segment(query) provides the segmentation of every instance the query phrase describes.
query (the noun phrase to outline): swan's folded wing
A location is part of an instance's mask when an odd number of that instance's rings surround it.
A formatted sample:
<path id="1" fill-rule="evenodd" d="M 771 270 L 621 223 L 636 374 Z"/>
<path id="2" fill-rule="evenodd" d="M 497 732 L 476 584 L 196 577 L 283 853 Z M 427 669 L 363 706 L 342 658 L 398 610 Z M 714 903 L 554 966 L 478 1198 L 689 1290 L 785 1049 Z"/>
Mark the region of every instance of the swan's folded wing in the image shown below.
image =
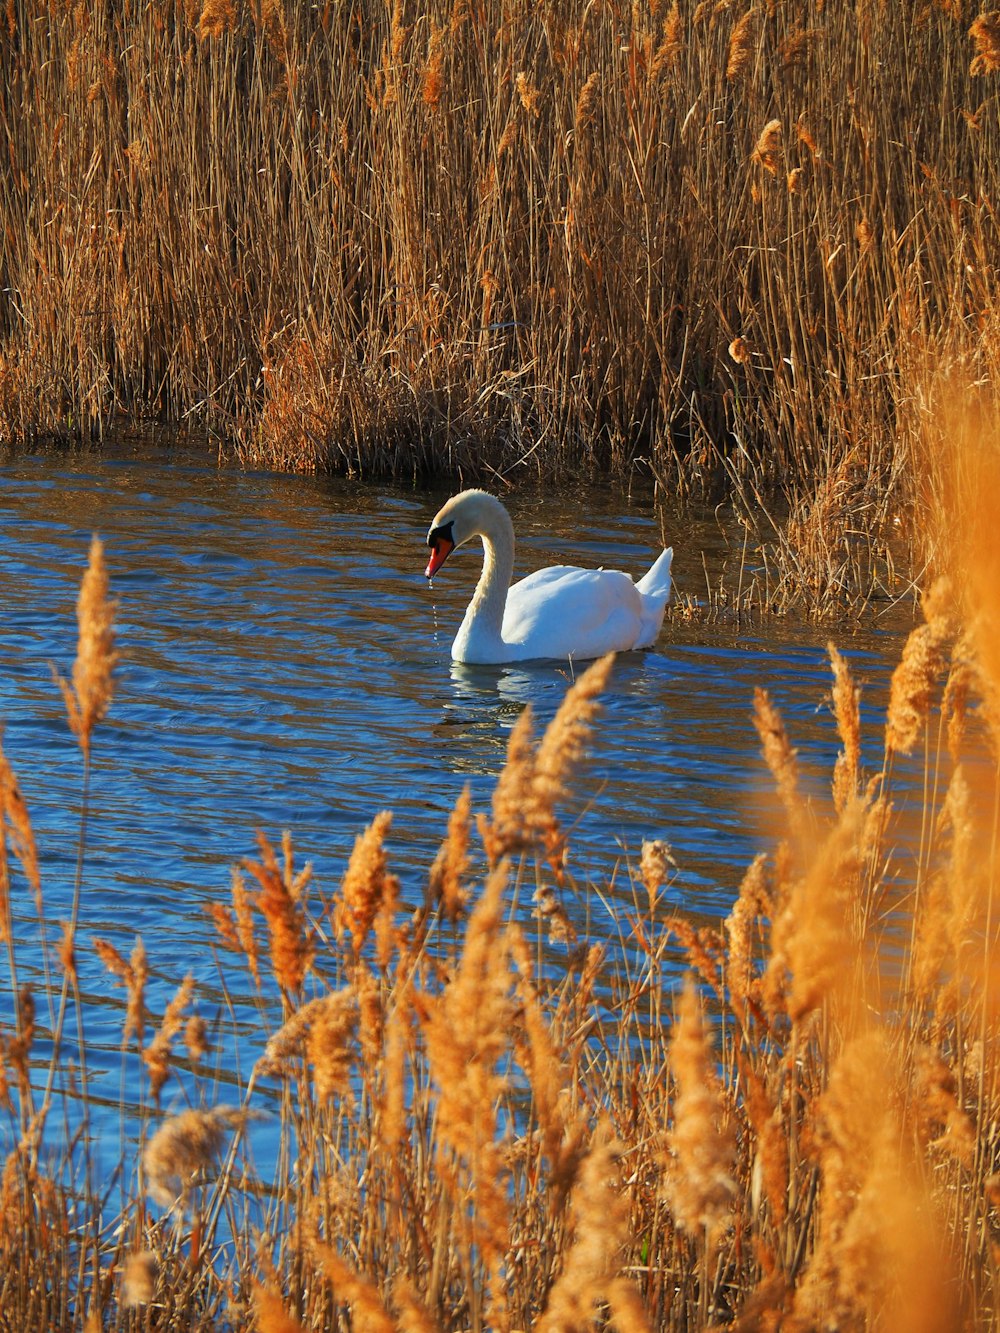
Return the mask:
<path id="1" fill-rule="evenodd" d="M 537 571 L 510 587 L 503 623 L 503 639 L 509 645 L 517 645 L 524 657 L 589 659 L 633 647 L 639 632 L 642 613 L 641 598 L 631 578 L 623 572 L 556 566 Z"/>

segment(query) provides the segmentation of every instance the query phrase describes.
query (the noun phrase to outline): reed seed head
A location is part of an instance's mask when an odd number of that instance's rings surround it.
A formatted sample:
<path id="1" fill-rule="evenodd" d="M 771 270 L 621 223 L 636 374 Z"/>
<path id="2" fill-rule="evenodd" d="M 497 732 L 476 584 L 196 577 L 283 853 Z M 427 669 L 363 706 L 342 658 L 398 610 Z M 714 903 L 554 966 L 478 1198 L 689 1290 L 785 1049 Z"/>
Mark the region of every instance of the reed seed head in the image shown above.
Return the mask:
<path id="1" fill-rule="evenodd" d="M 902 657 L 892 676 L 886 730 L 886 745 L 888 750 L 906 754 L 912 752 L 923 733 L 923 728 L 930 711 L 936 686 L 945 666 L 944 652 L 951 628 L 949 617 L 944 608 L 947 597 L 947 583 L 942 579 L 932 590 L 924 609 L 927 620 L 911 632 L 904 647 Z"/>
<path id="2" fill-rule="evenodd" d="M 342 942 L 349 933 L 353 957 L 358 958 L 379 912 L 386 902 L 393 908 L 398 897 L 399 881 L 389 872 L 384 840 L 391 826 L 392 814 L 383 810 L 356 839 L 340 888 L 332 909 L 332 920 L 337 939 Z"/>
<path id="3" fill-rule="evenodd" d="M 470 787 L 466 784 L 449 817 L 447 836 L 437 854 L 430 870 L 429 887 L 432 900 L 440 902 L 444 915 L 453 923 L 457 922 L 465 912 L 468 894 L 463 882 L 468 865 L 468 851 L 470 835 L 471 801 Z"/>
<path id="4" fill-rule="evenodd" d="M 350 1091 L 350 1074 L 355 1048 L 354 1038 L 357 1031 L 359 1013 L 357 995 L 353 987 L 346 987 L 324 997 L 311 1006 L 306 1046 L 308 1058 L 313 1070 L 313 1081 L 317 1096 L 322 1103 L 336 1096 L 343 1096 Z"/>
<path id="5" fill-rule="evenodd" d="M 157 1102 L 163 1086 L 170 1073 L 173 1040 L 181 1032 L 183 1025 L 183 1013 L 190 1003 L 194 989 L 194 978 L 190 973 L 180 985 L 165 1009 L 162 1021 L 151 1041 L 141 1052 L 149 1077 L 151 1094 Z"/>
<path id="6" fill-rule="evenodd" d="M 595 118 L 599 104 L 601 83 L 599 74 L 595 71 L 589 75 L 582 88 L 577 101 L 574 124 L 576 137 L 579 140 Z"/>
<path id="7" fill-rule="evenodd" d="M 705 1031 L 701 1009 L 693 980 L 689 975 L 682 990 L 669 1053 L 670 1067 L 678 1090 L 674 1102 L 674 1125 L 668 1136 L 667 1193 L 670 1206 L 679 1224 L 691 1235 L 717 1234 L 728 1220 L 736 1188 L 732 1173 L 735 1157 L 733 1134 L 714 1069 L 715 1060 Z"/>
<path id="8" fill-rule="evenodd" d="M 656 48 L 650 68 L 650 78 L 653 83 L 657 82 L 664 72 L 675 65 L 684 45 L 683 21 L 680 13 L 679 0 L 674 0 L 664 18 L 661 39 Z"/>
<path id="9" fill-rule="evenodd" d="M 834 806 L 839 813 L 857 796 L 860 778 L 861 738 L 860 713 L 860 691 L 854 682 L 849 666 L 831 641 L 828 648 L 834 680 L 833 691 L 833 706 L 839 734 L 844 747 L 835 764 L 833 783 Z"/>
<path id="10" fill-rule="evenodd" d="M 541 92 L 531 81 L 526 73 L 522 71 L 517 74 L 515 82 L 516 89 L 522 105 L 527 112 L 536 118 L 540 115 Z"/>
<path id="11" fill-rule="evenodd" d="M 971 26 L 968 33 L 974 41 L 975 54 L 971 62 L 969 71 L 972 76 L 986 75 L 1000 70 L 1000 9 L 979 14 Z"/>
<path id="12" fill-rule="evenodd" d="M 192 1188 L 213 1170 L 224 1143 L 227 1131 L 242 1122 L 242 1113 L 223 1107 L 211 1109 L 188 1109 L 164 1121 L 147 1143 L 143 1155 L 147 1191 L 154 1202 L 165 1208 L 170 1207 L 179 1200 L 185 1204 Z"/>
<path id="13" fill-rule="evenodd" d="M 126 1307 L 135 1307 L 149 1304 L 153 1301 L 159 1264 L 156 1254 L 148 1250 L 133 1253 L 125 1260 L 121 1280 L 122 1305 Z"/>
<path id="14" fill-rule="evenodd" d="M 85 758 L 89 760 L 93 728 L 106 717 L 113 695 L 113 673 L 118 657 L 114 644 L 114 604 L 109 595 L 109 583 L 102 542 L 95 534 L 91 543 L 88 565 L 83 577 L 77 605 L 79 631 L 77 655 L 72 672 L 72 685 L 58 677 L 71 728 L 78 739 Z"/>
<path id="15" fill-rule="evenodd" d="M 783 150 L 781 122 L 777 119 L 773 119 L 766 124 L 759 137 L 751 159 L 775 178 L 780 174 Z"/>
<path id="16" fill-rule="evenodd" d="M 261 885 L 255 901 L 269 928 L 271 965 L 278 984 L 288 995 L 297 995 L 313 963 L 314 953 L 313 935 L 306 922 L 303 902 L 305 889 L 311 878 L 311 866 L 307 865 L 299 874 L 294 873 L 290 836 L 286 833 L 283 838 L 283 866 L 279 864 L 269 840 L 262 831 L 258 831 L 257 840 L 261 855 L 261 862 L 246 861 L 245 866 Z"/>
<path id="17" fill-rule="evenodd" d="M 21 864 L 26 879 L 33 895 L 37 911 L 41 913 L 41 885 L 36 843 L 27 809 L 15 773 L 0 747 L 0 841 L 7 840 Z"/>
<path id="18" fill-rule="evenodd" d="M 282 1294 L 273 1286 L 254 1283 L 251 1293 L 251 1300 L 254 1312 L 256 1333 L 305 1333 L 304 1326 L 288 1312 Z"/>
<path id="19" fill-rule="evenodd" d="M 582 1161 L 571 1197 L 572 1239 L 560 1274 L 550 1290 L 546 1307 L 536 1327 L 539 1333 L 563 1333 L 567 1330 L 592 1328 L 595 1311 L 600 1303 L 611 1298 L 633 1327 L 648 1328 L 633 1286 L 620 1278 L 622 1251 L 629 1237 L 629 1208 L 620 1186 L 618 1160 L 622 1145 L 614 1139 L 607 1121 L 598 1123 L 590 1149 Z"/>
<path id="20" fill-rule="evenodd" d="M 754 52 L 756 21 L 756 10 L 751 8 L 737 21 L 730 38 L 726 74 L 726 78 L 731 82 L 737 82 L 745 71 Z"/>

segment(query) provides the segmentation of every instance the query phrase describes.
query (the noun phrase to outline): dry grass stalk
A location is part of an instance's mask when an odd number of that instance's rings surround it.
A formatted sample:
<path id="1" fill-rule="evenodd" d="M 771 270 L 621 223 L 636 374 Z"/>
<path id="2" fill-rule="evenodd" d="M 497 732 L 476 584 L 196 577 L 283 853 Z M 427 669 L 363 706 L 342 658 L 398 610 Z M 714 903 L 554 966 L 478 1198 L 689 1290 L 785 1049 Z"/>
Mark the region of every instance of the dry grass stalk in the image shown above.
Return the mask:
<path id="1" fill-rule="evenodd" d="M 677 1087 L 673 1127 L 668 1136 L 669 1157 L 666 1162 L 665 1187 L 669 1204 L 679 1224 L 693 1236 L 717 1236 L 728 1221 L 737 1189 L 733 1176 L 735 1149 L 733 1133 L 714 1068 L 715 1062 L 704 1028 L 701 1009 L 693 980 L 687 977 L 680 999 L 669 1050 L 670 1068 Z"/>
<path id="2" fill-rule="evenodd" d="M 463 880 L 468 867 L 468 850 L 470 834 L 471 796 L 470 786 L 466 785 L 449 816 L 447 835 L 434 860 L 429 874 L 429 888 L 432 899 L 441 903 L 441 909 L 448 920 L 455 924 L 465 913 L 468 896 Z"/>
<path id="3" fill-rule="evenodd" d="M 387 902 L 393 908 L 399 893 L 398 879 L 388 870 L 384 841 L 391 825 L 391 812 L 382 811 L 356 839 L 348 864 L 331 912 L 332 921 L 338 941 L 342 941 L 350 934 L 353 957 L 359 957 L 378 914 Z"/>
<path id="4" fill-rule="evenodd" d="M 242 1123 L 242 1113 L 223 1107 L 211 1109 L 189 1109 L 164 1121 L 147 1143 L 142 1157 L 148 1195 L 161 1207 L 169 1208 L 179 1201 L 185 1206 L 193 1188 L 212 1171 L 223 1146 L 227 1131 Z"/>
<path id="5" fill-rule="evenodd" d="M 246 861 L 245 866 L 261 885 L 255 901 L 269 928 L 271 965 L 278 984 L 288 994 L 297 996 L 312 965 L 314 954 L 312 932 L 307 925 L 304 912 L 303 896 L 312 874 L 309 864 L 296 875 L 292 864 L 290 835 L 283 834 L 284 865 L 280 866 L 269 841 L 263 831 L 258 831 L 257 839 L 261 854 L 261 862 Z"/>
<path id="6" fill-rule="evenodd" d="M 85 758 L 89 759 L 93 728 L 106 717 L 113 695 L 113 671 L 118 659 L 114 644 L 114 604 L 109 597 L 109 583 L 102 542 L 95 535 L 91 543 L 88 565 L 83 577 L 77 605 L 79 632 L 77 654 L 72 673 L 72 685 L 59 678 L 71 728 L 79 741 Z"/>

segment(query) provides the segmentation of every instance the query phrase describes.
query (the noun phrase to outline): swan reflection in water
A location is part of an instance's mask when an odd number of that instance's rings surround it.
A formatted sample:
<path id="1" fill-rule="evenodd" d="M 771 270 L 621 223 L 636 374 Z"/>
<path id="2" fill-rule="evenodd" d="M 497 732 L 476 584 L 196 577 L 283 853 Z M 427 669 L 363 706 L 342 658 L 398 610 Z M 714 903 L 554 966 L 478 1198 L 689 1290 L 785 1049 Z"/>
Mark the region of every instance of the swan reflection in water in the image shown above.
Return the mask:
<path id="1" fill-rule="evenodd" d="M 530 705 L 537 716 L 550 712 L 545 706 L 551 697 L 554 711 L 572 680 L 565 668 L 552 663 L 505 665 L 476 665 L 452 662 L 450 669 L 451 692 L 444 697 L 441 721 L 434 727 L 434 733 L 447 740 L 450 765 L 455 772 L 494 776 L 502 766 L 510 732 L 525 707 Z"/>
<path id="2" fill-rule="evenodd" d="M 589 663 L 582 663 L 577 671 L 571 662 L 539 662 L 493 665 L 466 664 L 452 661 L 450 669 L 451 693 L 443 698 L 442 717 L 433 730 L 449 744 L 449 762 L 455 772 L 494 776 L 503 764 L 510 732 L 525 707 L 530 705 L 535 716 L 535 735 L 539 738 L 565 698 L 566 692 Z M 618 654 L 607 691 L 602 698 L 603 711 L 614 716 L 623 702 L 630 713 L 644 712 L 643 701 L 654 688 L 660 662 L 650 662 L 648 653 L 636 652 Z M 595 733 L 595 748 L 599 751 L 602 722 L 599 716 Z"/>

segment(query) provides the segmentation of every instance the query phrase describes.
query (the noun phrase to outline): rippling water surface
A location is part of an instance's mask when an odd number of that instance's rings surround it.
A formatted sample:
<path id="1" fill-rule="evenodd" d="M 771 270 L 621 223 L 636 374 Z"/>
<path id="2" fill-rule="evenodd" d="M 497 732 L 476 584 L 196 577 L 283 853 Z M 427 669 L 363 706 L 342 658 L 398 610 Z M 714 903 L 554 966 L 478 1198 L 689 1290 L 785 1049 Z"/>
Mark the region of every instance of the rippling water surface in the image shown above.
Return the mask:
<path id="1" fill-rule="evenodd" d="M 474 669 L 452 665 L 448 649 L 479 571 L 479 554 L 468 548 L 455 555 L 430 589 L 423 577 L 426 526 L 445 496 L 317 480 L 216 470 L 209 458 L 123 451 L 105 458 L 21 457 L 0 467 L 0 707 L 4 748 L 21 780 L 39 844 L 48 917 L 55 922 L 69 911 L 79 829 L 81 763 L 51 671 L 70 672 L 76 647 L 75 600 L 92 531 L 102 534 L 115 595 L 121 663 L 112 714 L 96 736 L 79 951 L 82 985 L 103 1010 L 108 1051 L 121 1040 L 120 992 L 86 943 L 94 934 L 110 939 L 127 955 L 141 933 L 155 972 L 149 1000 L 156 1009 L 187 970 L 209 987 L 217 980 L 204 904 L 228 899 L 230 866 L 255 852 L 254 830 L 291 830 L 299 856 L 313 861 L 320 888 L 333 892 L 357 834 L 383 808 L 395 813 L 388 853 L 410 899 L 416 903 L 454 801 L 468 781 L 477 809 L 486 809 L 511 727 L 527 703 L 544 726 L 563 696 L 569 676 L 559 663 Z M 807 772 L 825 783 L 839 749 L 828 707 L 826 640 L 835 636 L 865 687 L 865 711 L 873 741 L 901 631 L 777 622 L 741 632 L 726 625 L 668 624 L 654 650 L 621 656 L 615 667 L 591 761 L 580 776 L 571 866 L 581 891 L 566 906 L 599 933 L 604 899 L 628 896 L 628 863 L 648 836 L 668 840 L 679 867 L 666 904 L 714 920 L 727 913 L 746 865 L 767 836 L 768 787 L 750 717 L 754 685 L 765 685 L 781 709 Z M 661 522 L 650 502 L 569 491 L 509 500 L 518 536 L 517 576 L 551 562 L 608 565 L 641 575 L 661 546 Z M 740 564 L 713 518 L 667 520 L 677 583 L 696 596 L 725 563 Z M 0 981 L 0 1023 L 12 1021 L 7 976 Z"/>

